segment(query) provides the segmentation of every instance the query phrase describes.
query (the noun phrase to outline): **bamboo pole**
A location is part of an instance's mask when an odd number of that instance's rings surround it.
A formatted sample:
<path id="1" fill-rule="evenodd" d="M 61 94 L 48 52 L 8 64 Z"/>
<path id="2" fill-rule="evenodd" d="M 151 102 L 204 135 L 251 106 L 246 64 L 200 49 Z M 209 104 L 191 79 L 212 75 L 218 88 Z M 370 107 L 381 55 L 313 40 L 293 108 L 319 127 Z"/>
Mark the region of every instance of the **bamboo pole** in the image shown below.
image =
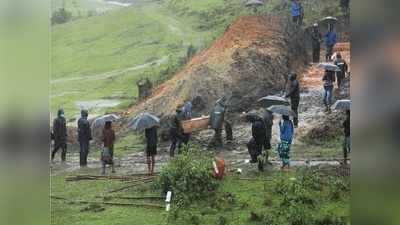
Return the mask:
<path id="1" fill-rule="evenodd" d="M 51 196 L 51 198 L 60 200 L 65 201 L 71 204 L 99 204 L 117 206 L 130 206 L 141 207 L 158 208 L 163 209 L 164 207 L 164 206 L 156 204 L 144 203 L 127 203 L 113 202 L 95 201 L 74 200 L 69 200 L 63 197 Z"/>

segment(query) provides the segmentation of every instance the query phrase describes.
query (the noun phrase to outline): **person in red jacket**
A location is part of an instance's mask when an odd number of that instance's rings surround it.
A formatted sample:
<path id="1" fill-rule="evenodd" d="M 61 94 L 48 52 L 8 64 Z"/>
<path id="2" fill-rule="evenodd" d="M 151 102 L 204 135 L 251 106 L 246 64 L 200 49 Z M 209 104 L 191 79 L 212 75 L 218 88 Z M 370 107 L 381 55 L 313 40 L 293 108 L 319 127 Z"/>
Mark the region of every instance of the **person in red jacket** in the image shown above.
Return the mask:
<path id="1" fill-rule="evenodd" d="M 115 138 L 115 133 L 113 129 L 112 128 L 112 122 L 108 120 L 105 124 L 103 131 L 103 137 L 102 139 L 104 147 L 102 154 L 102 160 L 101 158 L 102 164 L 102 174 L 105 174 L 105 169 L 107 164 L 111 165 L 112 171 L 112 173 L 115 173 L 113 158 L 113 154 Z"/>

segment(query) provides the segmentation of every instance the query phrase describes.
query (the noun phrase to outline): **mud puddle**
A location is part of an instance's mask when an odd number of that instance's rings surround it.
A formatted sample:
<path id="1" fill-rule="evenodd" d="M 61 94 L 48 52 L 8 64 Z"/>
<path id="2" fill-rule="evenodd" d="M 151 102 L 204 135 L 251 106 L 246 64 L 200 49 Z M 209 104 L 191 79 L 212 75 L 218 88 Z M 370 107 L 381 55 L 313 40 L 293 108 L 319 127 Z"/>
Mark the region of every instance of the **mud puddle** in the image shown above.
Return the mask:
<path id="1" fill-rule="evenodd" d="M 82 109 L 103 108 L 115 107 L 121 104 L 121 101 L 112 99 L 98 99 L 98 100 L 80 101 L 76 101 L 75 104 L 77 108 Z"/>

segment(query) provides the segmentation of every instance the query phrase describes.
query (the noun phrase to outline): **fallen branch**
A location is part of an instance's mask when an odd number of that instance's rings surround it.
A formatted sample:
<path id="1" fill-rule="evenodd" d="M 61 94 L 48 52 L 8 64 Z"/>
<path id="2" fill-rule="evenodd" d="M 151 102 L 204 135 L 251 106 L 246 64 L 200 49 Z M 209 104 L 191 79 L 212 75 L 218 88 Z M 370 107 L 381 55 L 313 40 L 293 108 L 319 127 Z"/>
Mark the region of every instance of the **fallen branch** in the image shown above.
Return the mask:
<path id="1" fill-rule="evenodd" d="M 141 207 L 158 208 L 163 209 L 164 207 L 164 206 L 156 204 L 144 203 L 129 203 L 111 202 L 92 201 L 76 200 L 69 200 L 63 197 L 51 196 L 51 198 L 52 198 L 65 201 L 69 203 L 70 204 L 99 204 L 117 206 L 130 206 Z"/>
<path id="2" fill-rule="evenodd" d="M 74 176 L 66 177 L 65 180 L 68 181 L 72 181 L 91 180 L 111 180 L 128 181 L 132 181 L 137 180 L 137 177 L 133 176 L 109 176 L 91 175 L 76 175 L 78 176 Z M 148 176 L 146 177 L 143 178 L 153 179 L 157 176 Z"/>
<path id="3" fill-rule="evenodd" d="M 148 183 L 153 182 L 153 180 L 145 180 L 138 182 L 133 182 L 135 183 L 127 186 L 126 186 L 116 189 L 114 189 L 107 192 L 109 193 L 113 193 L 125 190 L 130 188 L 133 187 L 141 185 Z"/>
<path id="4" fill-rule="evenodd" d="M 161 199 L 161 200 L 165 199 L 165 197 L 159 196 L 96 196 L 96 198 L 113 199 L 125 199 L 132 200 L 149 199 L 153 199 L 157 200 Z"/>
<path id="5" fill-rule="evenodd" d="M 239 180 L 254 181 L 272 181 L 272 179 L 265 179 L 251 178 L 239 178 Z"/>

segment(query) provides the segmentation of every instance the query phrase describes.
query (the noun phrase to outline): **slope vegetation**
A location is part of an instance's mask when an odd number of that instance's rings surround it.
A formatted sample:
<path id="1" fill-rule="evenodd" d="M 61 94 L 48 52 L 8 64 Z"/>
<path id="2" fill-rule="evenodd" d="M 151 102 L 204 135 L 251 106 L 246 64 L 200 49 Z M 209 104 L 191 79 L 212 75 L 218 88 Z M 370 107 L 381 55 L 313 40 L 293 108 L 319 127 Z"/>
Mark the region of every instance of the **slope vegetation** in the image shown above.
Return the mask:
<path id="1" fill-rule="evenodd" d="M 292 28 L 286 20 L 275 17 L 245 16 L 237 19 L 211 46 L 194 56 L 190 62 L 178 73 L 171 79 L 158 87 L 154 92 L 153 96 L 146 101 L 132 108 L 130 112 L 134 113 L 145 110 L 153 112 L 161 116 L 171 114 L 178 105 L 188 99 L 193 99 L 196 113 L 206 113 L 218 98 L 225 96 L 230 99 L 230 112 L 240 112 L 251 107 L 258 98 L 266 95 L 280 93 L 284 88 L 289 70 L 302 70 L 307 60 L 302 41 L 304 41 L 302 31 Z"/>

